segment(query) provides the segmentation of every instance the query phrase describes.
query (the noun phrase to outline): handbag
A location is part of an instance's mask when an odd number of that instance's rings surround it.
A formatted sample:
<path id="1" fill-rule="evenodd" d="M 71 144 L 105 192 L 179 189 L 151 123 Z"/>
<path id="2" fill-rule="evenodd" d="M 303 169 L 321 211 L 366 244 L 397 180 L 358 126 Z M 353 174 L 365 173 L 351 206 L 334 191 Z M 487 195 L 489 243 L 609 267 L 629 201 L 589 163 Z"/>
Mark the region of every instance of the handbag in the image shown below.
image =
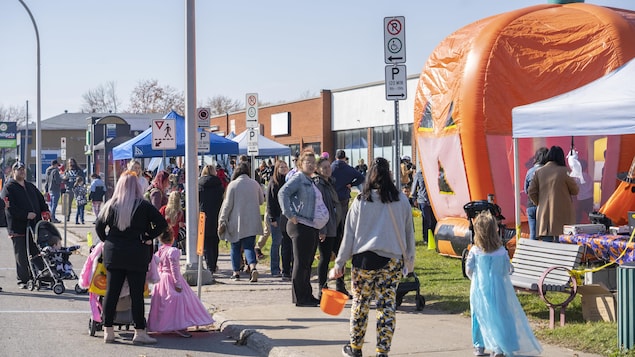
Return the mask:
<path id="1" fill-rule="evenodd" d="M 388 205 L 390 215 L 392 220 L 394 229 L 396 234 L 396 238 L 400 246 L 404 263 L 404 275 L 414 271 L 415 264 L 414 257 L 411 258 L 407 256 L 407 253 L 402 240 L 400 231 L 398 228 L 391 205 Z"/>

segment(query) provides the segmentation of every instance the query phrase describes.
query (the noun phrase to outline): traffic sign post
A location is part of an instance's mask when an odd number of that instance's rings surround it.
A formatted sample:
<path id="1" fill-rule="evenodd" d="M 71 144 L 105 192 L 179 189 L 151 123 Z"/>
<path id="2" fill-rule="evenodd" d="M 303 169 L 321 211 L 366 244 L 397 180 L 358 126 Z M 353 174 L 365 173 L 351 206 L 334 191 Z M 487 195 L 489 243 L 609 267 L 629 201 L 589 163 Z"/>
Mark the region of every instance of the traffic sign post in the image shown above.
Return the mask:
<path id="1" fill-rule="evenodd" d="M 210 115 L 211 111 L 210 108 L 197 108 L 197 127 L 200 128 L 209 128 L 210 126 Z"/>
<path id="2" fill-rule="evenodd" d="M 405 65 L 397 65 L 406 62 L 405 22 L 405 16 L 396 16 L 394 17 L 385 17 L 383 22 L 384 26 L 384 59 L 386 64 L 385 71 L 386 99 L 394 101 L 395 113 L 394 139 L 395 145 L 393 166 L 394 165 L 393 171 L 395 175 L 395 182 L 400 182 L 400 149 L 399 100 L 407 99 L 407 78 Z"/>
<path id="3" fill-rule="evenodd" d="M 66 137 L 61 137 L 60 140 L 60 156 L 61 160 L 65 161 L 66 159 L 67 154 L 66 149 Z"/>
<path id="4" fill-rule="evenodd" d="M 405 16 L 398 16 L 396 17 L 384 17 L 384 49 L 385 63 L 390 64 L 405 63 L 406 61 L 405 24 Z"/>
<path id="5" fill-rule="evenodd" d="M 248 128 L 248 134 L 247 132 L 248 137 L 247 146 L 248 155 L 251 156 L 258 156 L 259 154 L 258 139 L 259 133 L 257 129 L 255 128 Z"/>
<path id="6" fill-rule="evenodd" d="M 176 127 L 174 119 L 154 119 L 152 122 L 152 150 L 172 150 L 176 149 L 176 138 L 177 134 L 175 129 Z"/>
<path id="7" fill-rule="evenodd" d="M 407 82 L 406 65 L 387 65 L 385 69 L 386 100 L 403 100 L 407 99 Z"/>
<path id="8" fill-rule="evenodd" d="M 210 136 L 209 138 L 210 133 L 204 130 L 198 132 L 198 139 L 197 141 L 198 153 L 206 153 L 210 151 Z"/>
<path id="9" fill-rule="evenodd" d="M 258 128 L 259 124 L 258 123 L 258 93 L 247 93 L 246 96 L 246 128 Z"/>

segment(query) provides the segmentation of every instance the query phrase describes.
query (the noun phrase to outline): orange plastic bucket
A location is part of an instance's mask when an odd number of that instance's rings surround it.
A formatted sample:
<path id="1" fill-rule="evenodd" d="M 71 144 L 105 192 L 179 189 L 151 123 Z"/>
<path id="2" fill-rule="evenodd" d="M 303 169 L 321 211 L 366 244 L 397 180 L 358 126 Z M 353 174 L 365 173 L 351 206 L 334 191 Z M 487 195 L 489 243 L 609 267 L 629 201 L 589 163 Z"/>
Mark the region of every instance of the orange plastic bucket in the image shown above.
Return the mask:
<path id="1" fill-rule="evenodd" d="M 347 295 L 337 291 L 323 288 L 322 293 L 320 304 L 320 309 L 326 313 L 334 316 L 339 315 L 342 311 L 348 299 Z"/>

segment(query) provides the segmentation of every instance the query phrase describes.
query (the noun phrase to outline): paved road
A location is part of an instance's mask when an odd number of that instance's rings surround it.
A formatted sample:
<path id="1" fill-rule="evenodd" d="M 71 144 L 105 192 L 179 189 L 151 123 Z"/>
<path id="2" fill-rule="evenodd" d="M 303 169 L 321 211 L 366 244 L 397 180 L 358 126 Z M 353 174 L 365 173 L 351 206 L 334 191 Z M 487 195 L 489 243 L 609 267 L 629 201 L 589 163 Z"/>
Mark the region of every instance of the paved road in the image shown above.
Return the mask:
<path id="1" fill-rule="evenodd" d="M 4 228 L 0 228 L 0 286 L 4 289 L 0 294 L 0 356 L 169 356 L 260 356 L 258 352 L 246 346 L 236 345 L 236 341 L 226 333 L 218 331 L 194 332 L 193 338 L 187 339 L 171 335 L 159 335 L 159 344 L 152 346 L 132 346 L 133 326 L 129 332 L 124 329 L 120 334 L 119 344 L 104 344 L 102 331 L 91 337 L 88 332 L 90 313 L 87 293 L 79 295 L 74 292 L 75 280 L 65 280 L 66 292 L 58 296 L 50 290 L 31 291 L 19 289 L 15 282 L 15 266 L 11 243 Z M 72 255 L 71 260 L 77 273 L 81 271 L 85 258 L 81 255 Z"/>

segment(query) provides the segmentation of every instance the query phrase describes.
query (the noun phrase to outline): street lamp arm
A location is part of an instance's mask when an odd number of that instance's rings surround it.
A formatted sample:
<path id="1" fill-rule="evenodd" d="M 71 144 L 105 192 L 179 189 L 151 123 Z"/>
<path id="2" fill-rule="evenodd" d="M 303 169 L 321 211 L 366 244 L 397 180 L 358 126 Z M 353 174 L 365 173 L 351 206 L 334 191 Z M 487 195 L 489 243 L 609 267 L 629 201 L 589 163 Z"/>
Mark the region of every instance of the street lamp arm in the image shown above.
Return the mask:
<path id="1" fill-rule="evenodd" d="M 41 66 L 40 57 L 40 42 L 39 31 L 35 20 L 29 8 L 23 0 L 18 0 L 27 12 L 33 24 L 36 36 L 37 54 L 37 96 L 36 101 L 37 107 L 36 130 L 36 159 L 35 157 L 36 165 L 36 186 L 41 189 L 42 183 L 41 177 L 42 175 L 41 148 L 42 145 L 41 140 L 41 77 L 40 72 Z M 28 150 L 28 131 L 27 134 L 27 143 L 26 147 Z M 28 116 L 26 120 L 28 124 Z M 29 155 L 26 152 L 25 155 Z"/>

